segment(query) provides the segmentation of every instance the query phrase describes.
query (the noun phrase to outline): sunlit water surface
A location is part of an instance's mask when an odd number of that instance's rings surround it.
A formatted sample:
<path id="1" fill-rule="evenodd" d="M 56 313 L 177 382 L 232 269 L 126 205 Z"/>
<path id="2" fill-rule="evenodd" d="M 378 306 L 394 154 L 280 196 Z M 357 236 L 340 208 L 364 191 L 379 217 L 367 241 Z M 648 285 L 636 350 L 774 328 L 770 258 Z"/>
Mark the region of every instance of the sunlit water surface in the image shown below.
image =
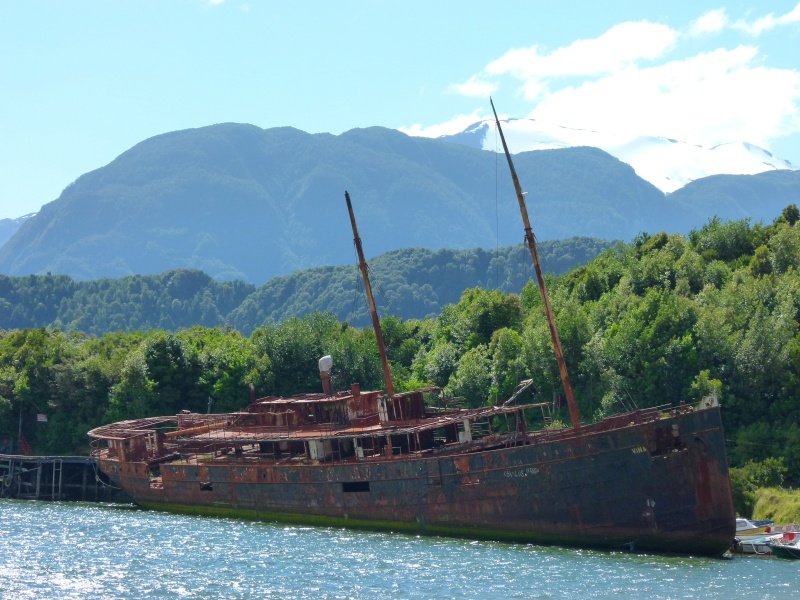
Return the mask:
<path id="1" fill-rule="evenodd" d="M 0 598 L 329 598 L 582 598 L 725 598 L 800 598 L 800 562 L 738 557 L 732 560 L 631 554 L 365 532 L 174 515 L 138 510 L 127 506 L 0 500 Z"/>

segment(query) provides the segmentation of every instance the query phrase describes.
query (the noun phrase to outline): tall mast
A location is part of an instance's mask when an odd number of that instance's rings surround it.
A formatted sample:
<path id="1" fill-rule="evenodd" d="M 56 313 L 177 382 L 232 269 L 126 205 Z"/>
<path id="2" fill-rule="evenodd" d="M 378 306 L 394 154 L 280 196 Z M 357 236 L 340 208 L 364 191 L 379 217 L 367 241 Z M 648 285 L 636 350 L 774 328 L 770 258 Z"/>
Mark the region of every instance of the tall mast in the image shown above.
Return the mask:
<path id="1" fill-rule="evenodd" d="M 355 218 L 350 199 L 349 193 L 345 190 L 345 196 L 354 238 L 354 242 L 359 260 L 359 268 L 362 274 L 372 320 L 373 327 L 375 334 L 383 370 L 387 394 L 392 397 L 394 393 L 393 384 L 378 315 L 375 305 L 368 274 L 368 268 L 364 256 L 360 238 L 358 232 Z"/>
<path id="2" fill-rule="evenodd" d="M 580 415 L 574 396 L 553 314 L 539 260 L 534 236 L 530 223 L 524 197 L 506 141 L 493 102 L 490 97 L 490 101 L 516 193 L 524 226 L 526 243 L 529 249 L 535 269 L 538 284 L 544 307 L 554 351 L 558 365 L 563 389 L 566 397 L 571 420 L 573 428 L 580 428 Z"/>

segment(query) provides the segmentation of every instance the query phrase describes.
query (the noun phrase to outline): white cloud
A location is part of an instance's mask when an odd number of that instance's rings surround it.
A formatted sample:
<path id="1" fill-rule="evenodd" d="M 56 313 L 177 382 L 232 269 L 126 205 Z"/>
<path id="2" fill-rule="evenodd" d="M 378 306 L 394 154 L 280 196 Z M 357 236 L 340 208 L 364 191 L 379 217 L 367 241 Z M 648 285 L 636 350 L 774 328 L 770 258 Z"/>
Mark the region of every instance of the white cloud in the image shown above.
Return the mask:
<path id="1" fill-rule="evenodd" d="M 774 13 L 770 13 L 752 22 L 748 22 L 744 20 L 738 20 L 731 25 L 732 28 L 743 31 L 753 36 L 757 36 L 776 27 L 800 23 L 800 2 L 791 11 L 779 16 L 775 16 Z"/>
<path id="2" fill-rule="evenodd" d="M 708 11 L 690 24 L 688 30 L 689 36 L 697 36 L 706 34 L 717 33 L 725 29 L 729 24 L 729 20 L 725 9 L 721 8 Z"/>
<path id="3" fill-rule="evenodd" d="M 768 140 L 787 133 L 787 128 L 799 131 L 796 115 L 800 106 L 800 73 L 784 69 L 768 68 L 760 65 L 757 47 L 741 46 L 731 50 L 722 49 L 646 68 L 632 67 L 607 76 L 551 92 L 538 104 L 529 116 L 550 122 L 633 135 L 659 135 L 673 137 L 699 144 L 712 145 L 735 140 L 743 140 L 767 146 Z"/>
<path id="4" fill-rule="evenodd" d="M 779 17 L 771 14 L 746 24 L 742 21 L 732 22 L 724 8 L 708 11 L 690 23 L 683 33 L 666 25 L 644 21 L 619 23 L 595 38 L 579 40 L 549 51 L 537 45 L 509 50 L 464 83 L 450 88 L 465 96 L 486 96 L 502 82 L 504 87 L 515 86 L 532 107 L 528 117 L 567 127 L 585 128 L 617 135 L 653 135 L 679 138 L 684 141 L 708 146 L 731 141 L 746 141 L 768 147 L 771 140 L 800 132 L 800 70 L 784 68 L 772 68 L 765 65 L 766 58 L 754 44 L 730 48 L 714 48 L 679 59 L 680 43 L 696 36 L 693 45 L 701 42 L 701 35 L 738 28 L 756 34 L 781 25 L 800 22 L 799 5 Z M 463 122 L 465 126 L 480 120 L 477 110 L 473 115 L 456 117 L 446 123 L 427 127 L 415 125 L 405 130 L 413 135 L 440 135 L 457 131 L 456 126 Z"/>
<path id="5" fill-rule="evenodd" d="M 578 40 L 567 46 L 545 53 L 536 45 L 523 49 L 513 49 L 488 65 L 484 70 L 489 76 L 509 75 L 521 79 L 579 76 L 589 76 L 614 72 L 644 60 L 653 60 L 662 56 L 674 47 L 678 32 L 665 25 L 642 21 L 622 23 L 614 26 L 597 38 Z"/>
<path id="6" fill-rule="evenodd" d="M 451 135 L 462 131 L 471 125 L 483 119 L 480 109 L 476 109 L 472 113 L 459 115 L 445 122 L 431 126 L 425 127 L 420 124 L 416 124 L 406 127 L 397 128 L 402 132 L 412 136 L 435 138 L 444 135 Z"/>
<path id="7" fill-rule="evenodd" d="M 690 24 L 687 32 L 691 36 L 720 32 L 727 28 L 744 32 L 755 37 L 778 27 L 800 23 L 800 2 L 794 8 L 782 15 L 776 16 L 773 12 L 751 21 L 744 19 L 730 20 L 725 8 L 721 8 L 708 11 Z"/>
<path id="8" fill-rule="evenodd" d="M 451 86 L 451 89 L 460 95 L 471 97 L 489 97 L 497 88 L 497 84 L 482 79 L 478 76 L 472 76 L 465 82 L 461 84 L 455 84 Z"/>

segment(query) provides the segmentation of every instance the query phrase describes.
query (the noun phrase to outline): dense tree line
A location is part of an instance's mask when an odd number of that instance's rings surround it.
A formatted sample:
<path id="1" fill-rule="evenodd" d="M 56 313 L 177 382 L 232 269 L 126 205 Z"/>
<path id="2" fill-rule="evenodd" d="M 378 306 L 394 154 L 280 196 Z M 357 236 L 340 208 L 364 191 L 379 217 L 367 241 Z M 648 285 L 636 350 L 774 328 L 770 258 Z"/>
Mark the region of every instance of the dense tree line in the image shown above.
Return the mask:
<path id="1" fill-rule="evenodd" d="M 248 335 L 265 322 L 278 322 L 315 312 L 328 312 L 355 325 L 369 324 L 369 315 L 359 284 L 357 267 L 351 265 L 307 270 L 269 280 L 260 287 L 241 281 L 217 281 L 201 271 L 181 269 L 150 276 L 137 275 L 114 279 L 80 281 L 61 275 L 0 276 L 0 328 L 9 329 L 45 327 L 102 335 L 107 332 L 159 329 L 174 331 L 195 325 L 232 327 Z M 421 249 L 400 250 L 377 257 L 372 263 L 374 284 L 385 311 L 403 318 L 419 318 L 436 315 L 445 304 L 456 302 L 464 289 L 479 286 L 519 292 L 532 271 L 519 245 L 492 251 L 482 249 L 433 251 Z M 592 238 L 573 238 L 568 240 L 543 242 L 542 262 L 549 272 L 560 273 L 587 262 L 612 244 Z"/>
<path id="2" fill-rule="evenodd" d="M 798 209 L 792 204 L 769 226 L 714 219 L 689 235 L 641 235 L 632 243 L 612 247 L 586 265 L 547 280 L 572 381 L 585 422 L 623 409 L 693 402 L 714 394 L 721 401 L 731 464 L 749 468 L 754 477 L 769 478 L 751 465 L 766 465 L 789 485 L 800 485 L 800 230 Z M 246 405 L 251 382 L 260 396 L 320 389 L 316 361 L 322 354 L 333 354 L 335 384 L 341 388 L 356 380 L 369 389 L 383 385 L 372 331 L 344 324 L 332 314 L 314 313 L 256 327 L 249 336 L 229 328 L 197 326 L 173 331 L 119 332 L 96 336 L 50 328 L 6 330 L 0 334 L 0 437 L 13 443 L 19 428 L 37 453 L 86 452 L 86 430 L 106 421 L 179 411 L 231 410 Z M 386 315 L 381 321 L 397 389 L 433 383 L 471 407 L 504 400 L 521 379 L 532 378 L 537 399 L 553 401 L 563 421 L 567 417 L 537 287 L 530 281 L 519 294 L 471 287 L 437 316 L 412 321 Z M 36 422 L 36 413 L 48 414 L 48 423 Z"/>
<path id="3" fill-rule="evenodd" d="M 465 288 L 478 287 L 519 293 L 533 273 L 529 255 L 522 245 L 493 250 L 475 249 L 434 251 L 420 248 L 392 251 L 369 261 L 373 288 L 383 313 L 406 319 L 420 319 L 438 315 L 444 306 L 457 302 Z M 340 319 L 356 326 L 364 326 L 370 323 L 369 311 L 364 296 L 359 272 L 354 265 L 306 270 L 290 276 L 274 278 L 258 289 L 230 314 L 227 323 L 245 333 L 266 322 L 279 322 L 294 316 L 301 316 L 314 312 L 330 312 Z M 572 238 L 567 240 L 542 242 L 540 254 L 544 269 L 550 273 L 561 274 L 592 259 L 616 243 L 590 238 Z"/>

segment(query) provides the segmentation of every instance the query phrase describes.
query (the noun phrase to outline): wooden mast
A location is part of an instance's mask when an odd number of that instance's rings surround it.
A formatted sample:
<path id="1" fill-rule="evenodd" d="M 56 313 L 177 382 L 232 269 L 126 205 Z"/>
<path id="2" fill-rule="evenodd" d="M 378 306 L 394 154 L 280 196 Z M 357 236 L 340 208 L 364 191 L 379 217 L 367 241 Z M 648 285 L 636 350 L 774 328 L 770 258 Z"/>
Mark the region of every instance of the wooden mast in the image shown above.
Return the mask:
<path id="1" fill-rule="evenodd" d="M 359 262 L 359 268 L 362 274 L 372 320 L 373 327 L 375 334 L 384 375 L 387 395 L 394 396 L 394 391 L 393 384 L 378 315 L 375 305 L 368 274 L 368 268 L 364 256 L 360 238 L 358 232 L 355 218 L 350 199 L 349 193 L 345 190 L 345 196 L 354 238 L 354 242 L 356 249 Z"/>
<path id="2" fill-rule="evenodd" d="M 534 236 L 530 223 L 524 197 L 506 141 L 493 102 L 490 97 L 490 101 L 503 147 L 506 156 L 521 212 L 525 233 L 525 239 L 531 255 L 537 277 L 537 281 L 544 307 L 554 351 L 558 365 L 563 388 L 566 398 L 573 428 L 580 428 L 580 415 L 574 396 L 553 314 L 539 260 Z"/>

